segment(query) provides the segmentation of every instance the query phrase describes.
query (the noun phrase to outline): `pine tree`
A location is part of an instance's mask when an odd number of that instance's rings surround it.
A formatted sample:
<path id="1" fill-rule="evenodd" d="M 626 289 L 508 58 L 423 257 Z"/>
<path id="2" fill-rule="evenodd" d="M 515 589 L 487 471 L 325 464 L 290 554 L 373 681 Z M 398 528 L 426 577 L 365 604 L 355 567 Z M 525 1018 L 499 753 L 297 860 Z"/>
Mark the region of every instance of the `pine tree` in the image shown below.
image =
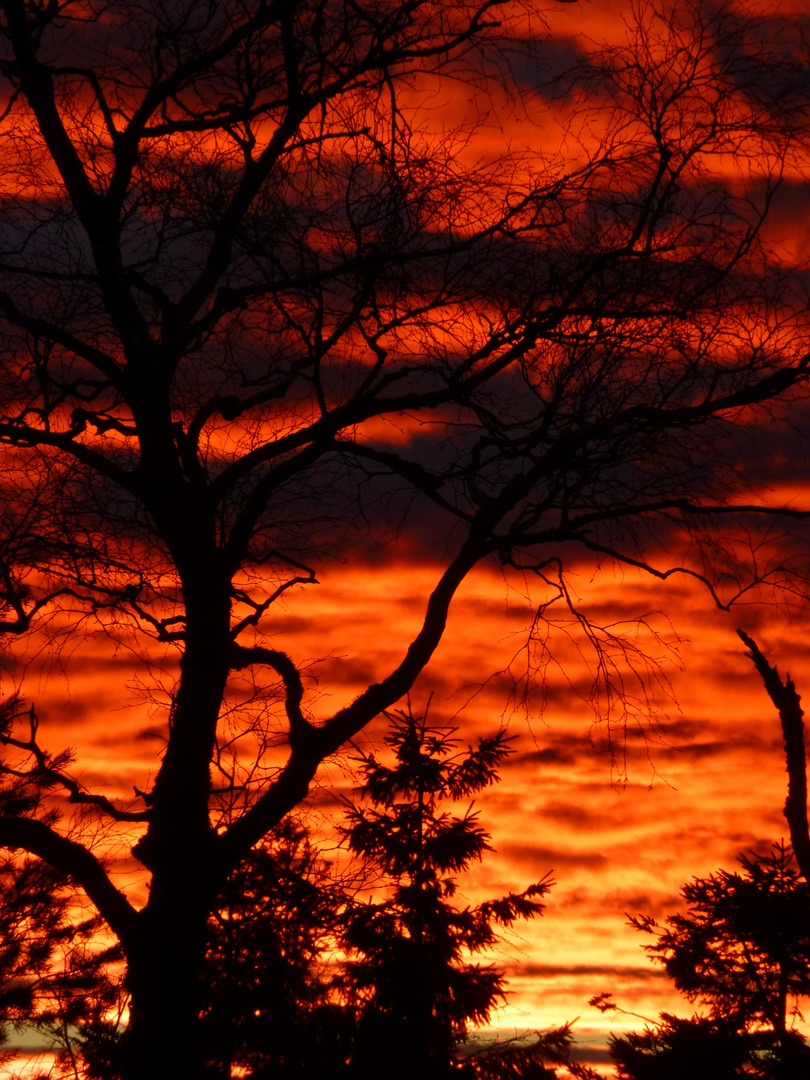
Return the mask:
<path id="1" fill-rule="evenodd" d="M 347 988 L 359 1003 L 356 1066 L 361 1072 L 384 1060 L 389 1077 L 434 1077 L 449 1074 L 457 1067 L 456 1050 L 467 1036 L 469 1024 L 484 1024 L 504 992 L 504 975 L 494 967 L 471 960 L 498 941 L 498 928 L 542 913 L 541 899 L 552 885 L 549 874 L 523 892 L 471 907 L 459 907 L 456 901 L 456 877 L 490 850 L 489 838 L 471 805 L 460 816 L 442 808 L 445 803 L 466 800 L 496 780 L 499 765 L 511 751 L 504 731 L 480 740 L 476 748 L 460 749 L 454 729 L 429 726 L 426 717 L 415 717 L 409 707 L 388 715 L 391 726 L 385 741 L 395 757 L 393 764 L 386 764 L 373 753 L 360 756 L 364 782 L 359 791 L 362 802 L 350 809 L 345 834 L 349 848 L 379 872 L 382 884 L 389 886 L 385 898 L 359 906 L 351 916 L 345 934 Z"/>
<path id="2" fill-rule="evenodd" d="M 304 823 L 287 821 L 232 874 L 209 919 L 210 935 L 203 976 L 205 987 L 203 1012 L 208 1076 L 230 1078 L 235 1070 L 256 1080 L 263 1077 L 340 1076 L 350 1051 L 353 1014 L 334 994 L 335 968 L 329 961 L 345 906 L 352 899 L 320 853 Z"/>

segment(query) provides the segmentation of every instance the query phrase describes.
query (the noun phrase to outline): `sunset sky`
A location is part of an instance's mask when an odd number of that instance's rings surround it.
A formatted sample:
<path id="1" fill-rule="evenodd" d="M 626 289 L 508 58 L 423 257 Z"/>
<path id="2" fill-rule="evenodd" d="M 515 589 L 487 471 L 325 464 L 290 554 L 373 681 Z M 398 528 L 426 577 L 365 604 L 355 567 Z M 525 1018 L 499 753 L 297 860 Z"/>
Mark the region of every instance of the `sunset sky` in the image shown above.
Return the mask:
<path id="1" fill-rule="evenodd" d="M 597 627 L 610 665 L 608 688 L 596 652 L 564 605 L 552 602 L 532 643 L 527 636 L 539 608 L 554 595 L 537 577 L 484 563 L 462 584 L 443 641 L 411 696 L 415 712 L 429 706 L 433 722 L 453 725 L 462 744 L 507 725 L 514 751 L 498 783 L 474 802 L 495 851 L 461 880 L 460 894 L 471 903 L 521 889 L 552 871 L 555 881 L 543 918 L 520 928 L 493 959 L 508 969 L 510 998 L 492 1025 L 504 1033 L 573 1021 L 580 1041 L 604 1048 L 607 1032 L 640 1025 L 642 1021 L 593 1010 L 587 999 L 608 990 L 620 1008 L 654 1019 L 663 1009 L 689 1016 L 691 1008 L 646 958 L 641 935 L 626 925 L 627 915 L 650 914 L 660 919 L 678 910 L 681 884 L 721 868 L 733 870 L 740 852 L 763 851 L 788 833 L 782 812 L 787 784 L 778 718 L 735 630 L 740 626 L 753 636 L 770 662 L 789 672 L 810 702 L 810 610 L 802 595 L 754 588 L 726 612 L 693 577 L 678 573 L 663 581 L 570 552 L 568 584 L 575 602 Z M 75 754 L 74 774 L 95 791 L 130 801 L 135 787 L 146 791 L 159 765 L 168 695 L 178 668 L 172 650 L 145 652 L 122 632 L 116 644 L 90 620 L 79 634 L 63 635 L 60 615 L 4 662 L 5 681 L 37 706 L 43 740 L 53 751 L 69 746 Z M 318 583 L 290 590 L 276 606 L 270 640 L 304 667 L 312 716 L 326 718 L 393 667 L 419 626 L 445 550 L 434 550 L 431 516 L 416 513 L 399 532 L 335 551 L 318 569 Z M 762 497 L 780 505 L 810 507 L 807 450 L 800 436 L 809 429 L 806 407 L 796 407 L 793 432 L 759 418 L 739 444 L 739 469 L 754 476 Z M 561 68 L 602 41 L 621 39 L 628 0 L 549 3 L 547 60 Z M 791 163 L 767 230 L 789 264 L 806 270 L 810 241 L 810 186 L 797 162 Z M 332 816 L 355 781 L 348 752 L 324 765 L 311 798 L 312 819 L 328 852 L 335 841 Z M 546 114 L 527 109 L 478 134 L 468 153 L 495 152 L 502 139 L 527 150 L 560 135 Z M 810 526 L 777 523 L 755 552 L 760 567 L 788 559 L 797 570 L 810 556 Z M 133 860 L 121 862 L 117 880 L 135 899 L 144 895 L 146 874 Z M 807 27 L 810 3 L 783 3 L 776 18 Z M 657 538 L 654 563 L 666 569 L 677 539 Z M 379 744 L 383 720 L 355 740 L 363 750 Z M 746 581 L 725 580 L 718 598 L 726 602 Z M 116 857 L 120 852 L 120 831 L 99 840 Z M 417 435 L 404 424 L 397 437 L 406 445 Z M 739 532 L 735 539 L 742 556 L 751 539 Z M 449 122 L 453 103 L 444 102 L 441 122 Z M 234 687 L 235 700 L 249 693 L 246 683 Z M 599 1049 L 588 1060 L 607 1060 Z"/>

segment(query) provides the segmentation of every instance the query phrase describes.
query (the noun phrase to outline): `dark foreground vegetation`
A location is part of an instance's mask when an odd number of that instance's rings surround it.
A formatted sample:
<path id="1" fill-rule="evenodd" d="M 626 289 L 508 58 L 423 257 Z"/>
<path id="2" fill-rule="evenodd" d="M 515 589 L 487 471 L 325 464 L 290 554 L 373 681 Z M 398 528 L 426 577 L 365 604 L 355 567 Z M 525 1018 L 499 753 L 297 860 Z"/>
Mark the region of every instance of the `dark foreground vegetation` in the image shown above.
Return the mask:
<path id="1" fill-rule="evenodd" d="M 694 879 L 681 890 L 686 910 L 667 919 L 664 926 L 643 915 L 630 920 L 637 929 L 657 939 L 644 949 L 662 966 L 686 998 L 700 1007 L 690 1019 L 664 1014 L 642 1032 L 611 1039 L 611 1053 L 621 1080 L 667 1080 L 688 1074 L 701 1080 L 737 1077 L 797 1078 L 810 1076 L 810 1046 L 793 1027 L 799 1016 L 800 1001 L 810 996 L 810 893 L 796 866 L 791 849 L 780 843 L 766 853 L 741 855 L 742 872 L 720 871 L 706 879 Z M 609 993 L 591 1000 L 604 1012 L 617 1009 Z"/>

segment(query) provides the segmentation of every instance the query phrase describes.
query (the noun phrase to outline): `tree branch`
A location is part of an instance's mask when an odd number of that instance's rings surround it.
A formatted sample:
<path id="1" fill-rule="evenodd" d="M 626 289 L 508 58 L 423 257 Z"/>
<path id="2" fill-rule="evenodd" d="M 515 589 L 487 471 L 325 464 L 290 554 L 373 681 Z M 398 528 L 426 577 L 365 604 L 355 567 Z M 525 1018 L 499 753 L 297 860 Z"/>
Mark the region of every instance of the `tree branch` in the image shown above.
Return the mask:
<path id="1" fill-rule="evenodd" d="M 43 822 L 29 818 L 0 816 L 0 846 L 25 851 L 39 857 L 54 868 L 66 874 L 83 889 L 104 919 L 126 948 L 134 932 L 137 913 L 124 895 L 112 883 L 100 861 L 84 846 L 59 834 Z"/>
<path id="2" fill-rule="evenodd" d="M 121 371 L 112 356 L 91 345 L 64 328 L 42 318 L 30 315 L 21 310 L 6 292 L 0 292 L 0 311 L 9 322 L 35 336 L 53 341 L 95 367 L 115 388 L 120 389 L 123 380 Z"/>
<path id="3" fill-rule="evenodd" d="M 229 658 L 231 669 L 240 670 L 252 665 L 263 664 L 270 666 L 279 674 L 286 686 L 285 709 L 290 728 L 290 744 L 294 747 L 316 730 L 305 718 L 301 707 L 304 691 L 303 685 L 299 671 L 286 653 L 259 646 L 245 647 L 233 642 Z"/>
<path id="4" fill-rule="evenodd" d="M 68 803 L 91 805 L 118 821 L 141 822 L 148 821 L 149 811 L 126 811 L 118 809 L 106 796 L 89 793 L 83 790 L 78 782 L 64 773 L 60 767 L 60 763 L 68 763 L 70 759 L 68 751 L 55 760 L 40 747 L 36 740 L 38 721 L 33 705 L 28 712 L 30 736 L 28 740 L 18 739 L 0 730 L 0 745 L 11 746 L 31 756 L 36 765 L 28 770 L 16 770 L 0 763 L 0 774 L 10 774 L 23 779 L 27 779 L 39 786 L 57 784 L 65 788 L 68 793 Z"/>
<path id="5" fill-rule="evenodd" d="M 352 704 L 340 710 L 320 728 L 307 724 L 307 736 L 291 746 L 290 758 L 281 773 L 267 792 L 217 840 L 220 856 L 228 867 L 234 866 L 247 850 L 280 821 L 289 810 L 304 798 L 320 763 L 336 751 L 374 718 L 401 698 L 409 691 L 437 648 L 443 635 L 451 602 L 459 586 L 487 548 L 476 534 L 469 538 L 444 573 L 429 597 L 421 629 L 413 640 L 400 664 L 382 681 L 366 688 Z"/>
<path id="6" fill-rule="evenodd" d="M 695 579 L 705 587 L 717 608 L 724 611 L 730 611 L 732 606 L 744 595 L 770 577 L 779 573 L 784 567 L 774 567 L 764 574 L 755 574 L 749 583 L 738 588 L 736 593 L 725 603 L 707 574 L 682 566 L 674 566 L 662 571 L 647 561 L 619 551 L 614 547 L 598 543 L 581 534 L 574 532 L 570 536 L 589 550 L 609 556 L 620 563 L 637 568 L 659 580 L 666 580 L 676 574 L 681 574 Z"/>

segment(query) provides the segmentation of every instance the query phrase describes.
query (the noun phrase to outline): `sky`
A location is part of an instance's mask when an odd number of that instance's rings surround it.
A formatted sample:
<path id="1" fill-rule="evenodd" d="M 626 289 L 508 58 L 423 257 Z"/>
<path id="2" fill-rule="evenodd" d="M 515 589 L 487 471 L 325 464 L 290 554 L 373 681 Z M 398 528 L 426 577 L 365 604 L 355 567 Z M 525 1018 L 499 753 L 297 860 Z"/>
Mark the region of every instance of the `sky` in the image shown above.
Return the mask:
<path id="1" fill-rule="evenodd" d="M 506 725 L 514 746 L 499 783 L 476 797 L 475 808 L 492 838 L 493 853 L 460 880 L 460 895 L 471 903 L 522 889 L 551 871 L 555 882 L 542 918 L 521 927 L 494 957 L 508 972 L 509 1002 L 492 1020 L 502 1033 L 574 1021 L 581 1040 L 603 1047 L 606 1033 L 641 1021 L 602 1014 L 587 1004 L 590 997 L 608 990 L 622 1010 L 652 1018 L 664 1009 L 688 1015 L 691 1009 L 645 955 L 642 936 L 627 925 L 628 914 L 666 915 L 684 909 L 678 893 L 685 881 L 735 866 L 739 853 L 763 850 L 788 834 L 782 811 L 787 785 L 778 718 L 735 631 L 742 626 L 810 701 L 810 612 L 798 598 L 755 589 L 729 611 L 720 610 L 700 583 L 682 574 L 658 582 L 635 571 L 579 561 L 568 582 L 594 622 L 623 637 L 630 653 L 615 656 L 614 686 L 623 681 L 628 709 L 625 713 L 600 684 L 596 655 L 569 615 L 553 606 L 541 643 L 527 644 L 527 631 L 544 596 L 537 581 L 506 574 L 495 564 L 481 565 L 460 588 L 441 646 L 411 695 L 415 711 L 430 705 L 432 721 L 453 725 L 464 744 Z M 169 685 L 176 669 L 172 655 L 135 653 L 124 638 L 113 650 L 105 636 L 92 630 L 60 642 L 58 621 L 29 643 L 27 655 L 5 665 L 6 679 L 36 703 L 43 739 L 54 749 L 73 748 L 76 774 L 92 789 L 121 799 L 147 787 L 160 762 L 162 701 L 154 683 Z M 423 521 L 407 523 L 398 539 L 356 558 L 335 559 L 318 569 L 319 584 L 292 590 L 279 604 L 272 631 L 290 654 L 306 664 L 314 709 L 330 714 L 390 667 L 419 621 L 439 566 Z M 806 460 L 800 440 L 762 426 L 740 452 L 741 468 L 759 468 L 771 498 L 810 507 Z M 551 5 L 547 20 L 558 56 L 570 56 L 620 32 L 626 0 Z M 810 192 L 797 166 L 791 173 L 769 228 L 797 266 L 807 259 Z M 337 794 L 350 791 L 354 779 L 346 757 L 329 762 L 319 773 L 310 808 L 328 847 Z M 503 124 L 510 139 L 541 140 L 543 128 L 525 116 Z M 768 551 L 807 553 L 809 534 L 772 535 Z M 136 864 L 123 862 L 118 880 L 137 898 L 146 880 Z M 357 738 L 361 748 L 377 745 L 383 721 Z M 784 3 L 783 18 L 798 20 L 809 9 Z M 497 145 L 504 131 L 482 135 Z"/>

